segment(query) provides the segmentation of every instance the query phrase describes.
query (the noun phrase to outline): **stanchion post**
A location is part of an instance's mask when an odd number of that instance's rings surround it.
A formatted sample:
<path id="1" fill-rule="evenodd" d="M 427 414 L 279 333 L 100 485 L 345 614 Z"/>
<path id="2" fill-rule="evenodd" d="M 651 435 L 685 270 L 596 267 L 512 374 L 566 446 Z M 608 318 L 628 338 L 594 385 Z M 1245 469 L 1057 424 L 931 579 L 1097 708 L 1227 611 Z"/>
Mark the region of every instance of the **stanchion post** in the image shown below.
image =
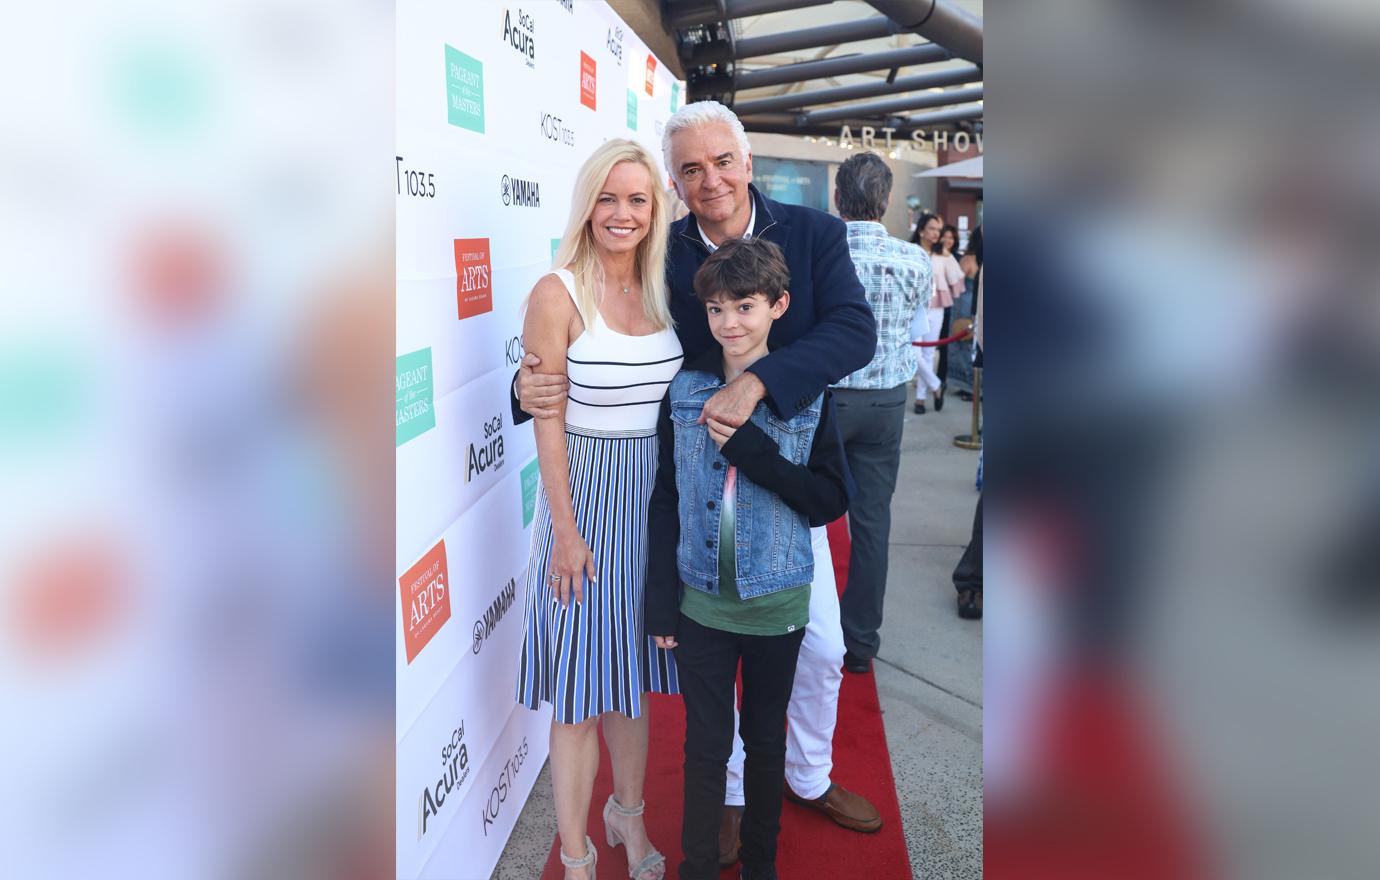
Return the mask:
<path id="1" fill-rule="evenodd" d="M 973 372 L 973 393 L 971 415 L 971 433 L 958 435 L 953 438 L 954 445 L 962 449 L 978 450 L 981 446 L 980 407 L 982 396 L 982 367 L 975 366 Z"/>

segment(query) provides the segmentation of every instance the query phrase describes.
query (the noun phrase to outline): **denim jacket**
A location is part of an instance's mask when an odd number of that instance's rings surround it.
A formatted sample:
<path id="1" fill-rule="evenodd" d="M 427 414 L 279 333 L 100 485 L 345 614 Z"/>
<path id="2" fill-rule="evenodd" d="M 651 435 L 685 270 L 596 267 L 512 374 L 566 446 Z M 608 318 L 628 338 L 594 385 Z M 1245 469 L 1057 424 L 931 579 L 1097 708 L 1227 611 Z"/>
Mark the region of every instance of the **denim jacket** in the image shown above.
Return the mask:
<path id="1" fill-rule="evenodd" d="M 727 468 L 732 464 L 739 469 L 735 498 L 735 561 L 738 594 L 745 600 L 812 582 L 815 572 L 809 527 L 838 519 L 848 507 L 846 467 L 829 392 L 816 398 L 789 419 L 781 419 L 763 402 L 720 450 L 698 420 L 705 404 L 724 384 L 721 351 L 716 347 L 676 375 L 664 400 L 658 426 L 659 463 L 649 511 L 650 552 L 646 596 L 647 633 L 667 636 L 675 633 L 681 585 L 717 595 L 718 590 L 720 516 Z"/>

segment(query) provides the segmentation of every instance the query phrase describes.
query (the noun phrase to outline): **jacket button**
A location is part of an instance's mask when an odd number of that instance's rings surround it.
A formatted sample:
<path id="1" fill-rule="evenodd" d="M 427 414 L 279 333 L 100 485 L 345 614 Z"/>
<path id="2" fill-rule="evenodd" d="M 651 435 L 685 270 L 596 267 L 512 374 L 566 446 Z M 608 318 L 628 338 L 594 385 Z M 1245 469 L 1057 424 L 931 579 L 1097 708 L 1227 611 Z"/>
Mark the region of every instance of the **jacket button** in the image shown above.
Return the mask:
<path id="1" fill-rule="evenodd" d="M 722 469 L 722 464 L 718 461 L 714 461 L 712 464 L 713 469 L 718 470 Z"/>
<path id="2" fill-rule="evenodd" d="M 712 548 L 713 544 L 712 540 L 710 539 L 706 539 L 705 544 L 706 548 Z"/>
<path id="3" fill-rule="evenodd" d="M 715 501 L 707 501 L 707 507 L 710 511 L 715 509 Z"/>

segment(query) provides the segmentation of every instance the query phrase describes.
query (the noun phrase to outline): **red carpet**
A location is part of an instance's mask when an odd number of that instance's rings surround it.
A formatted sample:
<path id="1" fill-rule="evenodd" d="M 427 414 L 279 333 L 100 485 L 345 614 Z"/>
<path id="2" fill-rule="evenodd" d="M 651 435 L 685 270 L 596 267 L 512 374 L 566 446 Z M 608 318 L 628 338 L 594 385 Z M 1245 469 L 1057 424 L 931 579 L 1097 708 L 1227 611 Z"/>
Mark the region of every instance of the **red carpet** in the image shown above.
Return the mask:
<path id="1" fill-rule="evenodd" d="M 821 878 L 865 878 L 869 880 L 909 880 L 913 877 L 901 825 L 896 793 L 874 677 L 845 674 L 834 741 L 834 781 L 872 800 L 883 818 L 883 828 L 874 834 L 865 835 L 843 829 L 820 814 L 787 801 L 784 805 L 777 865 L 782 880 L 813 880 Z M 680 698 L 652 694 L 651 699 L 650 742 L 646 786 L 648 835 L 667 858 L 667 878 L 675 878 L 680 857 L 684 709 Z M 588 823 L 589 833 L 599 851 L 598 876 L 603 880 L 627 878 L 626 849 L 608 847 L 603 833 L 602 808 L 613 788 L 609 757 L 601 740 L 601 763 L 595 782 Z M 846 584 L 849 548 L 846 524 L 842 520 L 828 527 L 838 585 Z M 558 838 L 554 843 L 541 880 L 562 880 Z M 721 879 L 738 878 L 739 865 L 721 871 Z"/>

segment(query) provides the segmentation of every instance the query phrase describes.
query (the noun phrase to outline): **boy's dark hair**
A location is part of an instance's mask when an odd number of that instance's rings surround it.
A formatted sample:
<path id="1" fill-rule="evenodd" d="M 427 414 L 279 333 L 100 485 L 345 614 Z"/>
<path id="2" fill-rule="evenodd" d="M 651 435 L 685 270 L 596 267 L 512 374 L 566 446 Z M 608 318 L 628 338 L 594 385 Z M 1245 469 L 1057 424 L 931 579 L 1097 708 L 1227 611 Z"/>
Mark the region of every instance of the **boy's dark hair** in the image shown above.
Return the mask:
<path id="1" fill-rule="evenodd" d="M 714 298 L 744 299 L 760 293 L 773 305 L 781 298 L 789 283 L 789 274 L 782 251 L 772 242 L 755 237 L 750 239 L 734 239 L 724 243 L 701 265 L 694 278 L 693 285 L 696 296 L 703 304 Z"/>

